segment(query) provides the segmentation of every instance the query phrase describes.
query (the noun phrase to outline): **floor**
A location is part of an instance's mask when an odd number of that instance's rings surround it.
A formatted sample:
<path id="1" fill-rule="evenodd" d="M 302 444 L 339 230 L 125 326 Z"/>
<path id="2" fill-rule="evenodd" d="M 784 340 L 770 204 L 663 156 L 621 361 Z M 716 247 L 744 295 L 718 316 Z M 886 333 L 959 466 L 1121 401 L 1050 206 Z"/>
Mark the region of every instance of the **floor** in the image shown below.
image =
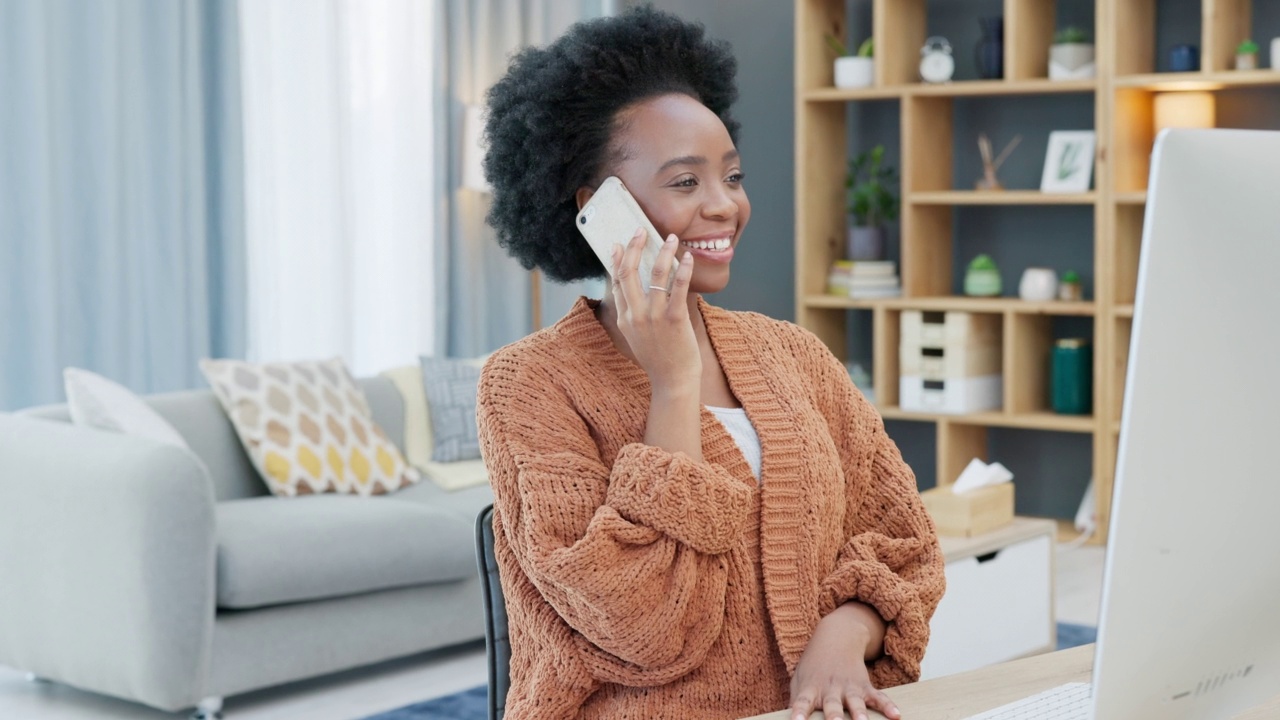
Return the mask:
<path id="1" fill-rule="evenodd" d="M 352 672 L 231 698 L 223 709 L 227 720 L 350 720 L 473 687 L 486 681 L 483 643 L 451 650 L 426 654 Z M 28 681 L 22 672 L 0 666 L 0 717 L 4 720 L 181 720 L 186 714 L 162 712 L 49 683 Z M 1057 557 L 1056 608 L 1059 621 L 1095 626 L 1099 609 L 1104 549 L 1090 546 L 1076 548 L 1060 545 Z"/>

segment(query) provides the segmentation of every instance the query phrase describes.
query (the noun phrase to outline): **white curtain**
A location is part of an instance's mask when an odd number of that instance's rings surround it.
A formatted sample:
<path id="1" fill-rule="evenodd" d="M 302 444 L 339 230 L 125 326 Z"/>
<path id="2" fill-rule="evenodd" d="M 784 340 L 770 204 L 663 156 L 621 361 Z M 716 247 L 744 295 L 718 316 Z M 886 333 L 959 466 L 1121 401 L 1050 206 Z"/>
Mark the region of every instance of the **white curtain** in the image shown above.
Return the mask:
<path id="1" fill-rule="evenodd" d="M 416 361 L 417 355 L 435 352 L 433 239 L 435 185 L 433 3 L 420 0 L 254 0 L 240 5 L 245 165 L 246 240 L 248 259 L 248 357 L 262 361 L 342 356 L 357 376 Z"/>
<path id="2" fill-rule="evenodd" d="M 139 392 L 162 392 L 202 386 L 196 362 L 206 356 L 240 357 L 244 350 L 244 270 L 241 189 L 241 149 L 236 5 L 216 0 L 184 2 L 49 0 L 0 0 L 0 411 L 64 400 L 62 368 L 74 365 L 96 371 Z"/>
<path id="3" fill-rule="evenodd" d="M 442 355 L 471 357 L 492 351 L 523 336 L 532 329 L 530 274 L 499 247 L 493 231 L 484 221 L 489 208 L 488 195 L 464 188 L 464 118 L 468 107 L 482 106 L 487 89 L 505 73 L 510 56 L 525 46 L 549 44 L 575 22 L 614 13 L 614 0 L 439 0 L 436 23 L 439 107 L 436 119 L 441 161 L 437 178 L 441 212 L 438 222 L 437 287 L 437 344 Z M 600 297 L 604 283 L 595 280 L 564 285 L 543 281 L 541 326 L 556 322 L 581 294 Z"/>

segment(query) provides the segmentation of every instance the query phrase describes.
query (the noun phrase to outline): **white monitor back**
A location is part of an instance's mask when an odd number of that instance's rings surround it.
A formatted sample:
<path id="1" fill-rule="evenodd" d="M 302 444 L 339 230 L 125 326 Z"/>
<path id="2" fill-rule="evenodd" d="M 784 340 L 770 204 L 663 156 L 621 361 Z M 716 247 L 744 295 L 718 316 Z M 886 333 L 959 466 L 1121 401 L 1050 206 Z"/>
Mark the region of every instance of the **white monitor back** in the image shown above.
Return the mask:
<path id="1" fill-rule="evenodd" d="M 1163 132 L 1157 141 L 1152 162 L 1129 359 L 1094 682 L 1094 700 L 1097 720 L 1225 718 L 1280 693 L 1280 132 L 1179 130 Z"/>

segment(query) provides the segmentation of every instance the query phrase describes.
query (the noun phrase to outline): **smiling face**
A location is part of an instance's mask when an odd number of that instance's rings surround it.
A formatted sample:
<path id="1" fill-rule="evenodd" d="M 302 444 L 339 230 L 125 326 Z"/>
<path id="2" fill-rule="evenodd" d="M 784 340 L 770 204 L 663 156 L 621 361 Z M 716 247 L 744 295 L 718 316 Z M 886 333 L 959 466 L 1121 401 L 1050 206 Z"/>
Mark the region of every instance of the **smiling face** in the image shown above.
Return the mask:
<path id="1" fill-rule="evenodd" d="M 750 216 L 750 203 L 743 187 L 740 157 L 723 123 L 713 112 L 687 94 L 668 94 L 644 100 L 621 111 L 616 119 L 610 157 L 615 158 L 602 174 L 618 176 L 664 239 L 673 233 L 681 242 L 680 254 L 687 250 L 695 256 L 690 292 L 714 293 L 727 286 L 733 254 Z M 588 200 L 595 188 L 581 188 L 577 195 L 579 208 Z"/>

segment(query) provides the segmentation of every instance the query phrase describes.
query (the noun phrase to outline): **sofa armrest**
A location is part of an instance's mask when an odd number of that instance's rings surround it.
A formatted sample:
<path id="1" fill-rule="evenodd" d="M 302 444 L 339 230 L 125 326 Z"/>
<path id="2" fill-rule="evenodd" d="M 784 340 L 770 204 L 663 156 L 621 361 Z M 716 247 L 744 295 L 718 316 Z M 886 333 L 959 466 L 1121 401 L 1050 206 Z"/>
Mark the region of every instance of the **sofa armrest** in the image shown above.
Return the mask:
<path id="1" fill-rule="evenodd" d="M 0 662 L 65 683 L 171 710 L 189 707 L 202 697 L 209 667 L 215 607 L 215 520 L 213 487 L 201 462 L 190 451 L 141 439 L 43 420 L 0 414 Z"/>

